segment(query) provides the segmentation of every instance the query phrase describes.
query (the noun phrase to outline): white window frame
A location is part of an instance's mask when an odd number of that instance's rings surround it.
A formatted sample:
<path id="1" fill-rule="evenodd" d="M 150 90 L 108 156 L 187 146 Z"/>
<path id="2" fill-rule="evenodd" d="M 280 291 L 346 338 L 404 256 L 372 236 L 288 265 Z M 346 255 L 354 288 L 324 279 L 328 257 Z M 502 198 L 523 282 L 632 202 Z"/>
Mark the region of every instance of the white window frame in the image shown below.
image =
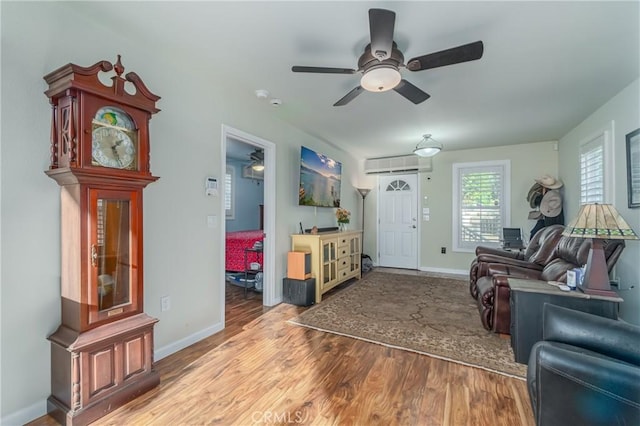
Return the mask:
<path id="1" fill-rule="evenodd" d="M 614 185 L 613 166 L 613 121 L 610 128 L 604 129 L 582 140 L 579 147 L 579 156 L 578 161 L 580 188 L 580 205 L 585 204 L 588 202 L 613 204 L 615 191 Z M 596 185 L 602 188 L 602 197 L 595 200 L 587 200 L 585 193 L 589 191 L 584 187 L 590 184 L 582 181 L 588 167 L 583 167 L 583 156 L 595 150 L 602 146 L 602 157 L 591 159 L 589 166 L 593 166 L 595 162 L 600 161 L 603 169 L 602 180 L 591 184 L 592 187 Z"/>
<path id="2" fill-rule="evenodd" d="M 225 219 L 235 219 L 235 189 L 236 171 L 234 166 L 230 165 L 226 165 L 226 170 L 224 184 L 224 192 L 225 214 Z M 229 208 L 227 208 L 227 198 L 229 201 Z M 228 178 L 230 182 L 227 181 Z"/>
<path id="3" fill-rule="evenodd" d="M 510 187 L 510 160 L 495 160 L 490 161 L 459 163 L 454 163 L 452 167 L 453 175 L 452 181 L 453 215 L 452 223 L 453 239 L 452 246 L 454 252 L 474 252 L 478 245 L 492 246 L 499 247 L 500 245 L 499 241 L 502 237 L 502 227 L 510 227 L 510 215 L 511 205 L 510 196 L 511 192 Z M 488 242 L 462 242 L 461 222 L 462 218 L 461 211 L 461 178 L 464 174 L 485 169 L 495 169 L 499 168 L 502 179 L 502 192 L 500 214 L 500 219 L 501 223 L 498 229 L 498 242 L 494 243 Z"/>

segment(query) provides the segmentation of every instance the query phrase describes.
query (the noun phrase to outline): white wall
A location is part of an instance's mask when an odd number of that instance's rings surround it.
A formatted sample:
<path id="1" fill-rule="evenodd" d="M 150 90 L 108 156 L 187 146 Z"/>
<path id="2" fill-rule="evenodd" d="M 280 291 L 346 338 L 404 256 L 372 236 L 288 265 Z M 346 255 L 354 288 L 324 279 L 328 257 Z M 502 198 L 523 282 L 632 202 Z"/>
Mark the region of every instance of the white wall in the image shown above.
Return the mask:
<path id="1" fill-rule="evenodd" d="M 300 145 L 306 145 L 343 163 L 342 201 L 359 218 L 360 197 L 351 184 L 356 182 L 357 162 L 346 153 L 293 128 L 277 117 L 278 110 L 257 100 L 251 90 L 246 93 L 214 84 L 216 71 L 166 55 L 161 46 L 128 39 L 92 20 L 74 14 L 74 2 L 12 3 L 2 2 L 2 45 L 1 248 L 1 412 L 2 424 L 21 424 L 45 413 L 45 401 L 50 393 L 50 347 L 46 338 L 60 323 L 60 206 L 58 185 L 43 173 L 49 166 L 50 107 L 44 92 L 47 88 L 42 76 L 69 62 L 89 67 L 100 60 L 114 61 L 120 53 L 126 70 L 138 73 L 151 91 L 162 97 L 158 105 L 162 111 L 153 117 L 150 126 L 152 142 L 151 158 L 152 172 L 161 179 L 144 190 L 145 312 L 161 320 L 155 328 L 155 349 L 165 354 L 171 346 L 213 332 L 221 327 L 220 293 L 222 227 L 207 228 L 207 215 L 219 215 L 221 198 L 204 196 L 205 176 L 225 176 L 220 168 L 221 126 L 225 124 L 276 143 L 276 285 L 285 275 L 286 252 L 290 246 L 289 234 L 296 231 L 300 220 L 309 225 L 331 226 L 335 224 L 334 209 L 316 209 L 297 206 L 299 157 Z M 171 310 L 160 313 L 160 298 L 164 295 L 171 295 Z"/>
<path id="2" fill-rule="evenodd" d="M 636 232 L 640 234 L 640 208 L 629 209 L 627 197 L 626 148 L 625 135 L 640 127 L 640 81 L 636 80 L 586 119 L 560 140 L 559 146 L 560 162 L 560 177 L 565 181 L 566 207 L 566 217 L 570 221 L 579 211 L 579 144 L 605 129 L 611 129 L 613 123 L 614 159 L 614 186 L 613 203 L 621 215 Z M 621 304 L 620 315 L 624 320 L 640 325 L 640 241 L 628 241 L 613 273 L 620 279 L 621 289 L 618 293 L 625 301 Z"/>

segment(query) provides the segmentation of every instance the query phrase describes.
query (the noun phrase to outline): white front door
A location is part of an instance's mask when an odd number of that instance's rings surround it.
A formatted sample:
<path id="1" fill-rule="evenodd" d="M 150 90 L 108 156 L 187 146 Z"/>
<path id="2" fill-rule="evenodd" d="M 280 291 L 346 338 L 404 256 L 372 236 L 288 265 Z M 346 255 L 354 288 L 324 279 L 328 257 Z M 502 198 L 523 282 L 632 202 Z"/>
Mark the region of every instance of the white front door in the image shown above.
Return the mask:
<path id="1" fill-rule="evenodd" d="M 418 191 L 416 174 L 379 176 L 379 194 L 378 201 L 379 223 L 378 227 L 379 243 L 379 266 L 390 267 L 417 269 L 418 265 L 417 244 L 418 226 L 417 215 L 417 205 Z"/>

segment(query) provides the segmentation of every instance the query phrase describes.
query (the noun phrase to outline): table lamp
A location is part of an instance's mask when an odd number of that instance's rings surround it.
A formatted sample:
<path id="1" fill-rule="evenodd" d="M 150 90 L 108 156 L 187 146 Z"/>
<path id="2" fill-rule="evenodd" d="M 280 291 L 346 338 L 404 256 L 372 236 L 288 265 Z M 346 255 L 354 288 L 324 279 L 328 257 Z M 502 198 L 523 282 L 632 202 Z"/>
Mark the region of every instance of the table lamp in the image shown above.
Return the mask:
<path id="1" fill-rule="evenodd" d="M 592 243 L 588 257 L 585 274 L 582 283 L 577 287 L 587 294 L 606 296 L 617 296 L 615 292 L 611 290 L 609 281 L 608 270 L 602 244 L 602 240 L 620 239 L 635 240 L 639 239 L 637 235 L 620 215 L 613 205 L 596 203 L 582 205 L 576 218 L 567 225 L 563 233 L 564 236 L 580 238 L 592 238 Z"/>

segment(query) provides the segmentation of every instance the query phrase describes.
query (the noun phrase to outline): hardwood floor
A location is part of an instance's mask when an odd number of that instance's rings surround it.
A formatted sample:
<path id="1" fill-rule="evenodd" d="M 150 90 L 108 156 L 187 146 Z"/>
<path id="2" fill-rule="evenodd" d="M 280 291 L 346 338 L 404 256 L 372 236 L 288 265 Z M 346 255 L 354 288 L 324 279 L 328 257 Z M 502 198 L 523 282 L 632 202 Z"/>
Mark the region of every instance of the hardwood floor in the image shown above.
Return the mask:
<path id="1" fill-rule="evenodd" d="M 161 384 L 155 389 L 97 421 L 94 425 L 190 425 L 213 424 L 228 425 L 273 424 L 443 425 L 532 425 L 533 418 L 524 381 L 405 351 L 292 325 L 286 322 L 306 308 L 283 304 L 270 309 L 263 308 L 259 297 L 245 300 L 241 291 L 235 303 L 227 303 L 227 329 L 158 362 L 156 367 L 161 376 Z M 46 416 L 30 423 L 36 425 L 56 425 L 50 417 Z M 227 291 L 228 297 L 235 298 L 233 291 Z"/>

